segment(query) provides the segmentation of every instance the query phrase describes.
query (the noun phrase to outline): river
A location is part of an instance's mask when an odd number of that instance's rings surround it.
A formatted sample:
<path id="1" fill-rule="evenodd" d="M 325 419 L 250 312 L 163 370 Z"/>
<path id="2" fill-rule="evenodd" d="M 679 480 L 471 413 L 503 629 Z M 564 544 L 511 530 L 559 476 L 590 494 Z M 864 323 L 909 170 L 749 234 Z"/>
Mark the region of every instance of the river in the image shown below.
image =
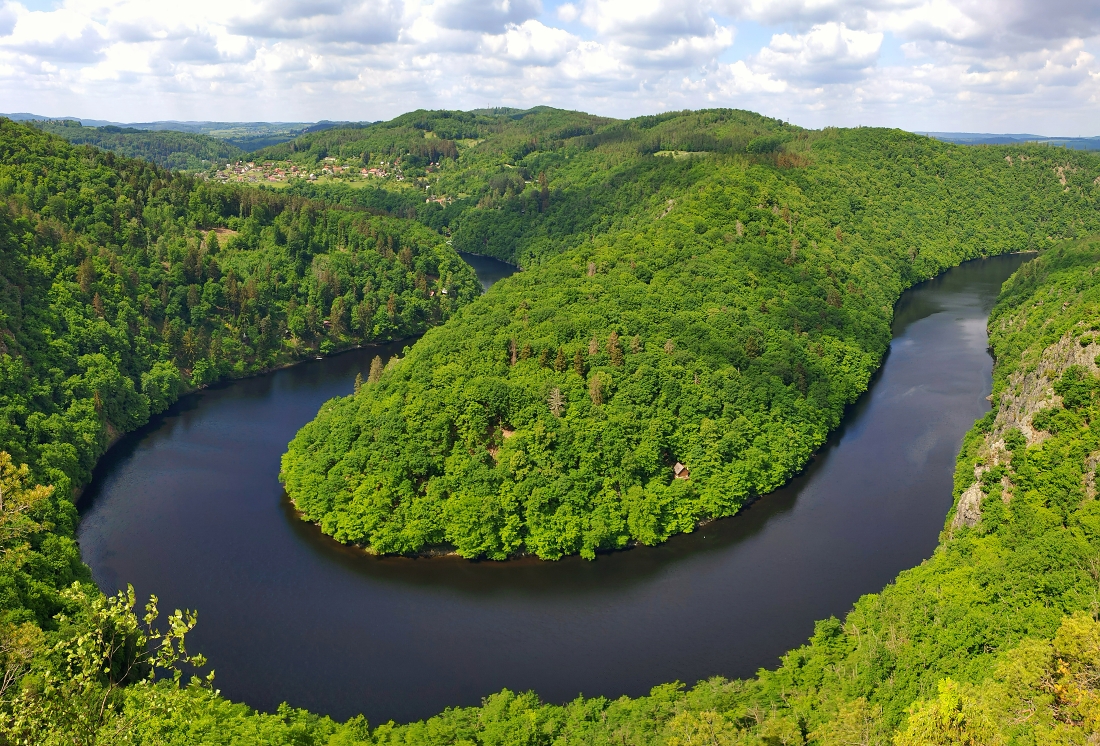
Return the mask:
<path id="1" fill-rule="evenodd" d="M 931 555 L 950 505 L 954 459 L 964 433 L 988 408 L 992 366 L 984 324 L 1001 284 L 1025 257 L 1009 256 L 967 263 L 906 292 L 896 306 L 891 349 L 871 385 L 802 476 L 733 517 L 657 546 L 601 555 L 595 560 L 471 562 L 455 558 L 372 558 L 338 545 L 295 517 L 276 478 L 284 446 L 326 399 L 350 393 L 356 372 L 366 372 L 373 355 L 400 352 L 401 344 L 358 350 L 191 394 L 108 451 L 81 501 L 80 546 L 98 584 L 107 593 L 132 583 L 140 596 L 159 594 L 162 609 L 197 608 L 200 619 L 187 647 L 206 654 L 217 672 L 216 685 L 229 697 L 269 711 L 283 701 L 342 719 L 361 712 L 373 723 L 424 718 L 450 705 L 472 705 L 499 689 L 535 690 L 546 701 L 562 703 L 578 695 L 640 695 L 661 682 L 749 676 L 810 636 L 815 620 L 845 613 L 860 595 L 880 590 L 895 574 Z M 513 267 L 478 258 L 476 267 L 484 284 L 512 272 Z"/>

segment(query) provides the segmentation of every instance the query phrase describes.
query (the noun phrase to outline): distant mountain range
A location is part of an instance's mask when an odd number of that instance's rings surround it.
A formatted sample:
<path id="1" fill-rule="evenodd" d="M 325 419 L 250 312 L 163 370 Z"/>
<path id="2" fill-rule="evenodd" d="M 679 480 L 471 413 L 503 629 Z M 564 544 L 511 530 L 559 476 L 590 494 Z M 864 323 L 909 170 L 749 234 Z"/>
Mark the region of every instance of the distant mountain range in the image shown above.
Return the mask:
<path id="1" fill-rule="evenodd" d="M 373 122 L 358 122 L 322 120 L 315 122 L 243 122 L 166 120 L 127 123 L 70 116 L 53 117 L 23 112 L 0 114 L 15 121 L 31 120 L 44 121 L 75 121 L 86 127 L 117 127 L 151 131 L 174 131 L 206 135 L 229 142 L 246 151 L 250 151 L 293 139 L 302 134 L 352 125 L 372 124 Z M 1013 134 L 921 131 L 915 133 L 943 141 L 966 145 L 987 144 L 1037 143 L 1085 150 L 1100 150 L 1100 137 L 1062 137 L 1020 133 Z M 506 110 L 494 109 L 485 112 L 500 114 Z"/>
<path id="2" fill-rule="evenodd" d="M 53 117 L 23 112 L 0 114 L 15 121 L 27 121 L 78 122 L 85 127 L 109 127 L 148 131 L 172 131 L 205 135 L 227 142 L 244 151 L 249 152 L 293 139 L 302 134 L 354 124 L 350 122 L 337 122 L 325 120 L 314 122 L 234 122 L 165 120 L 149 122 L 126 123 L 82 118 L 73 116 Z"/>
<path id="3" fill-rule="evenodd" d="M 1016 134 L 969 133 L 961 132 L 916 132 L 920 134 L 943 141 L 966 145 L 989 144 L 1001 145 L 1019 143 L 1036 143 L 1082 150 L 1100 150 L 1100 137 L 1054 137 L 1023 133 Z"/>
<path id="4" fill-rule="evenodd" d="M 203 169 L 215 162 L 237 159 L 258 150 L 290 141 L 311 133 L 341 128 L 359 128 L 374 123 L 324 120 L 313 122 L 246 122 L 166 120 L 126 123 L 76 117 L 51 117 L 25 112 L 0 114 L 16 121 L 36 122 L 38 126 L 79 144 L 91 144 L 135 157 L 147 158 L 169 168 Z M 1100 150 L 1100 137 L 1059 137 L 1022 133 L 1012 134 L 925 131 L 915 133 L 943 141 L 966 145 L 997 145 L 1033 143 L 1079 150 Z M 486 114 L 508 114 L 513 110 L 493 109 L 480 112 Z"/>

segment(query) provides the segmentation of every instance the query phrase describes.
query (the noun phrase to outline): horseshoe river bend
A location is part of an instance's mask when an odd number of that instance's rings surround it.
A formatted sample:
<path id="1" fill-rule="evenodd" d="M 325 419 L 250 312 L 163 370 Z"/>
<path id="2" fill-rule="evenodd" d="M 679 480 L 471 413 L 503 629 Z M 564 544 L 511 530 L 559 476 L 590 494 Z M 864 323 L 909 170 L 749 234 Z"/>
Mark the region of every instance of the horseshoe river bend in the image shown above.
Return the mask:
<path id="1" fill-rule="evenodd" d="M 1026 257 L 1015 255 L 970 262 L 905 292 L 895 308 L 894 337 L 882 368 L 808 468 L 787 486 L 760 499 L 736 517 L 713 523 L 661 545 L 602 555 L 595 560 L 472 562 L 456 558 L 374 558 L 337 544 L 295 516 L 277 479 L 280 457 L 292 436 L 328 398 L 351 393 L 356 373 L 366 371 L 373 356 L 399 353 L 403 344 L 366 348 L 196 392 L 114 446 L 102 460 L 80 502 L 80 548 L 100 587 L 109 593 L 133 583 L 139 596 L 158 593 L 162 608 L 197 608 L 200 619 L 188 646 L 207 655 L 217 673 L 216 685 L 229 697 L 270 712 L 283 701 L 343 719 L 362 712 L 372 722 L 419 720 L 454 705 L 472 705 L 499 689 L 534 690 L 548 702 L 564 702 L 578 695 L 640 695 L 662 682 L 750 676 L 808 638 L 815 620 L 844 613 L 862 594 L 874 592 L 931 554 L 951 503 L 952 469 L 963 434 L 989 408 L 992 362 L 987 350 L 986 320 L 1001 285 Z M 486 286 L 514 269 L 481 257 L 468 257 Z"/>

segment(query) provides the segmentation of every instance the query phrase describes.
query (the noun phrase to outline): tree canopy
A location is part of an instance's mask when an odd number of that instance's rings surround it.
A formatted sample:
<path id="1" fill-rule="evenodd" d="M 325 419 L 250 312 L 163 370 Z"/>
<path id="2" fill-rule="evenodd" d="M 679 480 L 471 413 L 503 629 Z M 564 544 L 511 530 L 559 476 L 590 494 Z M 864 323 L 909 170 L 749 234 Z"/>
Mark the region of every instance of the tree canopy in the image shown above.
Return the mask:
<path id="1" fill-rule="evenodd" d="M 544 174 L 549 204 L 543 207 L 539 182 L 487 192 L 452 217 L 453 244 L 517 261 L 525 268 L 420 340 L 401 363 L 352 396 L 329 402 L 295 438 L 283 460 L 281 478 L 299 511 L 333 537 L 381 553 L 414 553 L 442 544 L 464 556 L 502 559 L 526 552 L 547 559 L 661 542 L 706 520 L 735 514 L 750 498 L 774 490 L 802 468 L 866 385 L 887 347 L 893 303 L 905 287 L 972 257 L 1049 245 L 1051 240 L 1100 229 L 1096 203 L 1100 158 L 1041 147 L 964 148 L 896 131 L 866 129 L 808 132 L 743 113 L 717 111 L 590 125 L 590 134 L 510 152 L 490 134 L 454 164 L 455 180 L 480 178 L 487 152 L 513 158 L 512 169 Z M 715 147 L 686 158 L 657 155 L 671 143 Z M 764 131 L 776 146 L 751 148 Z"/>

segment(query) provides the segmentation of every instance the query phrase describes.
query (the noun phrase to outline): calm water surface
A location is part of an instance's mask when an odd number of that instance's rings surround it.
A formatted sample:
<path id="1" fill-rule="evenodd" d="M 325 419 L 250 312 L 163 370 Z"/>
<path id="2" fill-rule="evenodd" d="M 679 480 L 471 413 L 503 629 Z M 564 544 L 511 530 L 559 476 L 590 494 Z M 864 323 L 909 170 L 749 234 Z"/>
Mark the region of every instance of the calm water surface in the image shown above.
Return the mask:
<path id="1" fill-rule="evenodd" d="M 283 701 L 342 718 L 362 712 L 373 722 L 424 718 L 450 705 L 472 705 L 499 689 L 534 690 L 551 703 L 578 695 L 640 695 L 657 683 L 750 675 L 811 635 L 814 619 L 843 614 L 860 595 L 879 590 L 898 573 L 931 555 L 950 504 L 954 457 L 966 429 L 988 409 L 991 366 L 984 323 L 1002 281 L 1024 260 L 1015 256 L 968 263 L 906 293 L 897 304 L 893 344 L 870 389 L 803 475 L 742 513 L 656 547 L 551 563 L 528 560 L 499 563 L 443 559 L 369 558 L 335 544 L 292 515 L 276 477 L 285 445 L 326 399 L 351 392 L 354 374 L 366 370 L 377 349 L 365 349 L 196 393 L 118 444 L 102 461 L 82 503 L 81 548 L 99 586 L 110 593 L 131 582 L 140 595 L 159 594 L 163 607 L 200 610 L 192 648 L 209 656 L 224 694 L 268 711 Z M 502 276 L 512 268 L 490 264 Z"/>
<path id="2" fill-rule="evenodd" d="M 484 256 L 462 252 L 457 253 L 473 268 L 483 288 L 487 290 L 492 284 L 518 271 L 515 266 Z"/>

